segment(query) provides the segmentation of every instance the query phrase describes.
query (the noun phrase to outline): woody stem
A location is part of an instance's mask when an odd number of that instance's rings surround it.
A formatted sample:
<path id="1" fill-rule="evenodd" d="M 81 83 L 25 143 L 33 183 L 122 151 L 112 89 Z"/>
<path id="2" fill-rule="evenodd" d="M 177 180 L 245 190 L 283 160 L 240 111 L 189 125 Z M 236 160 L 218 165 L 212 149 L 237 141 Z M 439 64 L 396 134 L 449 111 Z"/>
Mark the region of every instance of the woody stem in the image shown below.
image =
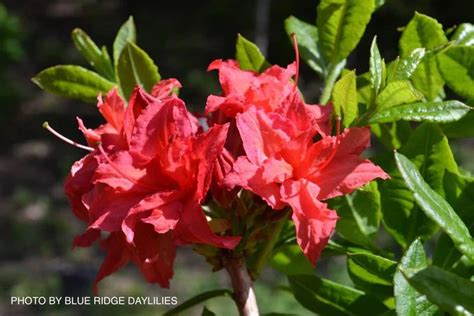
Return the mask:
<path id="1" fill-rule="evenodd" d="M 259 314 L 255 293 L 252 286 L 252 281 L 246 267 L 244 259 L 241 257 L 235 258 L 229 257 L 224 259 L 225 260 L 224 264 L 232 283 L 234 293 L 233 297 L 239 311 L 239 316 L 258 316 Z"/>

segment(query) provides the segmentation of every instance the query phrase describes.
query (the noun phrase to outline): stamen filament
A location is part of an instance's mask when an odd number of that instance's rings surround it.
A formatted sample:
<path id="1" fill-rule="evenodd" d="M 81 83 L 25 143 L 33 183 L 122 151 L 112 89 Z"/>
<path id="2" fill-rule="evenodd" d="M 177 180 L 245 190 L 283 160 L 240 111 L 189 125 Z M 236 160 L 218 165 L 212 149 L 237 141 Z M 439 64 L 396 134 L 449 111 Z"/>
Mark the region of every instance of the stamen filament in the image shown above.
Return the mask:
<path id="1" fill-rule="evenodd" d="M 300 60 L 298 44 L 295 33 L 292 33 L 291 36 L 292 37 L 295 54 L 296 60 L 296 71 L 294 85 L 294 90 L 296 90 L 298 86 L 299 74 Z"/>
<path id="2" fill-rule="evenodd" d="M 328 166 L 331 161 L 332 161 L 336 154 L 339 146 L 340 140 L 340 131 L 341 119 L 340 117 L 336 117 L 336 142 L 330 155 L 323 165 L 318 169 L 321 170 Z"/>
<path id="3" fill-rule="evenodd" d="M 102 144 L 99 144 L 98 147 L 99 151 L 101 154 L 106 160 L 109 165 L 121 176 L 134 184 L 142 186 L 149 189 L 156 190 L 157 188 L 151 185 L 146 184 L 132 178 L 125 173 L 121 171 L 120 167 L 118 166 L 112 161 L 103 148 Z"/>
<path id="4" fill-rule="evenodd" d="M 48 131 L 63 141 L 71 145 L 84 150 L 89 151 L 91 152 L 95 150 L 94 148 L 77 143 L 66 137 L 62 135 L 51 127 L 48 122 L 44 122 L 43 124 L 43 128 L 47 129 Z"/>

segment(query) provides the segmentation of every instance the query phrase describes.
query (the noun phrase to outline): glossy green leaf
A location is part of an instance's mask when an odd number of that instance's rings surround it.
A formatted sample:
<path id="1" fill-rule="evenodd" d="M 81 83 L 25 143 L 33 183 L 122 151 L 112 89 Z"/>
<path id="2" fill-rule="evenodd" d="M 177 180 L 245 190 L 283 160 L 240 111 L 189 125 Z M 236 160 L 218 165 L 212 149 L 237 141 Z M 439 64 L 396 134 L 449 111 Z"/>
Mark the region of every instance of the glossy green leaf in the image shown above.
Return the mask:
<path id="1" fill-rule="evenodd" d="M 321 75 L 324 75 L 325 70 L 326 66 L 321 56 L 318 45 L 318 31 L 316 26 L 303 21 L 293 16 L 291 16 L 285 20 L 285 29 L 292 42 L 291 35 L 293 32 L 297 39 L 299 51 L 302 59 L 315 71 Z"/>
<path id="2" fill-rule="evenodd" d="M 118 62 L 123 50 L 127 44 L 127 43 L 131 42 L 132 43 L 136 43 L 136 30 L 133 17 L 131 15 L 128 20 L 121 26 L 115 38 L 113 45 L 113 57 L 116 66 Z"/>
<path id="3" fill-rule="evenodd" d="M 462 175 L 459 173 L 447 172 L 444 176 L 445 197 L 447 202 L 452 206 L 462 220 L 469 225 L 468 227 L 472 235 L 474 228 L 474 178 Z M 433 264 L 437 265 L 443 268 L 451 269 L 461 257 L 463 255 L 456 249 L 452 240 L 446 234 L 442 234 L 438 239 L 436 243 L 436 247 L 433 256 Z"/>
<path id="4" fill-rule="evenodd" d="M 348 56 L 356 46 L 360 40 L 375 8 L 374 0 L 321 0 L 317 8 L 317 24 L 319 36 L 320 47 L 324 58 L 333 64 L 337 63 L 348 57 Z"/>
<path id="5" fill-rule="evenodd" d="M 271 65 L 266 61 L 265 56 L 261 52 L 259 48 L 253 43 L 241 35 L 239 33 L 236 43 L 236 58 L 239 63 L 241 69 L 246 70 L 252 70 L 258 72 L 262 72 Z"/>
<path id="6" fill-rule="evenodd" d="M 154 63 L 152 59 L 148 56 L 146 52 L 133 43 L 130 42 L 125 45 L 119 58 L 116 70 L 120 87 L 124 97 L 128 100 L 136 85 L 143 87 L 146 91 L 151 92 L 152 87 L 160 80 L 160 76 L 158 72 L 158 68 Z"/>
<path id="7" fill-rule="evenodd" d="M 374 248 L 374 239 L 379 227 L 381 216 L 380 194 L 378 190 L 376 182 L 372 182 L 362 189 L 355 191 L 352 195 L 347 195 L 333 199 L 330 204 L 331 208 L 335 209 L 340 217 L 336 226 L 336 232 L 344 238 L 355 244 L 370 248 Z"/>
<path id="8" fill-rule="evenodd" d="M 414 316 L 430 316 L 435 314 L 438 310 L 438 307 L 427 301 L 426 297 L 417 292 L 407 281 L 400 271 L 396 271 L 394 278 L 394 286 L 395 304 L 397 315 Z M 427 267 L 427 258 L 422 244 L 419 239 L 416 239 L 407 250 L 401 260 L 399 266 L 400 269 L 422 269 Z"/>
<path id="9" fill-rule="evenodd" d="M 449 204 L 435 191 L 427 184 L 414 164 L 407 158 L 401 154 L 396 153 L 395 158 L 397 166 L 408 187 L 412 192 L 417 203 L 429 218 L 438 224 L 441 228 L 453 241 L 458 250 L 472 260 L 474 260 L 474 241 L 471 236 L 468 229 L 463 222 Z"/>
<path id="10" fill-rule="evenodd" d="M 425 48 L 429 50 L 433 50 L 446 43 L 447 39 L 444 33 L 442 26 L 435 19 L 419 13 L 415 13 L 415 15 L 404 30 L 400 40 L 400 47 L 401 57 L 404 58 L 410 55 L 412 51 L 418 48 Z M 429 101 L 434 100 L 441 92 L 443 88 L 444 82 L 438 70 L 436 60 L 436 56 L 431 56 L 425 58 L 418 66 L 416 70 L 412 75 L 411 80 L 416 89 L 422 92 Z"/>
<path id="11" fill-rule="evenodd" d="M 175 307 L 173 309 L 169 310 L 163 314 L 164 316 L 173 315 L 181 315 L 181 312 L 210 299 L 222 296 L 232 298 L 232 291 L 228 289 L 215 289 L 217 290 L 212 290 L 199 294 Z"/>
<path id="12" fill-rule="evenodd" d="M 79 66 L 69 65 L 61 65 L 48 68 L 42 71 L 31 80 L 41 88 L 51 93 L 70 98 L 77 99 L 87 102 L 96 103 L 99 93 L 106 93 L 114 87 L 114 83 L 107 80 L 96 73 Z"/>
<path id="13" fill-rule="evenodd" d="M 358 112 L 358 107 L 356 87 L 356 78 L 355 71 L 351 71 L 341 78 L 340 80 L 336 82 L 334 86 L 332 98 L 334 107 L 334 111 L 336 115 L 343 118 L 343 125 L 348 127 L 357 116 Z"/>
<path id="14" fill-rule="evenodd" d="M 416 102 L 423 99 L 423 95 L 415 89 L 413 87 L 407 79 L 402 81 L 393 81 L 388 84 L 377 97 L 375 102 L 377 107 L 378 111 L 391 108 L 398 105 Z"/>
<path id="15" fill-rule="evenodd" d="M 111 61 L 107 51 L 105 47 L 101 50 L 95 43 L 83 30 L 77 28 L 72 31 L 72 38 L 75 45 L 78 50 L 90 64 L 101 75 L 110 81 L 114 81 L 115 77 L 114 68 Z"/>
<path id="16" fill-rule="evenodd" d="M 460 277 L 455 274 L 449 272 L 435 266 L 430 266 L 423 269 L 401 269 L 401 271 L 410 284 L 419 292 L 425 295 L 432 302 L 440 306 L 442 309 L 455 315 L 472 315 L 474 312 L 474 283 Z"/>
<path id="17" fill-rule="evenodd" d="M 374 37 L 371 45 L 370 52 L 370 63 L 371 83 L 371 87 L 373 91 L 374 96 L 376 96 L 380 90 L 382 86 L 383 76 L 383 64 L 384 62 L 381 57 L 379 49 L 376 42 L 376 37 Z"/>
<path id="18" fill-rule="evenodd" d="M 422 48 L 417 48 L 412 51 L 409 55 L 399 60 L 395 69 L 393 76 L 391 80 L 395 81 L 400 80 L 406 80 L 410 79 L 413 74 L 416 70 L 418 66 L 423 60 L 426 54 L 426 49 Z"/>
<path id="19" fill-rule="evenodd" d="M 347 268 L 349 275 L 355 286 L 366 292 L 378 297 L 385 298 L 392 296 L 393 276 L 396 270 L 397 262 L 373 254 L 365 253 L 356 253 L 354 254 L 349 254 L 347 261 Z"/>
<path id="20" fill-rule="evenodd" d="M 458 26 L 455 31 L 451 39 L 454 43 L 458 45 L 473 46 L 474 44 L 474 25 L 470 23 L 463 23 Z"/>
<path id="21" fill-rule="evenodd" d="M 411 242 L 419 236 L 429 237 L 438 230 L 438 226 L 426 216 L 422 210 L 417 206 L 412 193 L 406 185 L 404 180 L 397 168 L 393 160 L 383 166 L 384 170 L 390 174 L 391 180 L 379 182 L 379 187 L 381 194 L 383 221 L 384 225 L 388 232 L 394 237 L 396 241 L 404 247 L 408 247 Z M 458 168 L 447 139 L 436 124 L 424 123 L 418 126 L 401 148 L 399 152 L 411 159 L 431 187 L 441 195 L 445 195 L 445 178 L 447 173 L 458 173 Z"/>
<path id="22" fill-rule="evenodd" d="M 379 302 L 373 297 L 353 288 L 324 279 L 319 278 L 313 275 L 295 275 L 288 277 L 294 295 L 296 299 L 302 306 L 315 313 L 322 315 L 330 315 L 334 316 L 345 315 L 379 315 L 388 310 L 383 304 Z"/>
<path id="23" fill-rule="evenodd" d="M 474 98 L 474 46 L 453 46 L 438 57 L 439 68 L 444 80 L 449 87 L 459 95 L 469 99 Z"/>
<path id="24" fill-rule="evenodd" d="M 270 260 L 270 264 L 273 268 L 282 273 L 287 275 L 304 274 L 314 274 L 314 269 L 309 262 L 302 252 L 300 247 L 297 245 L 290 245 L 282 248 L 277 251 Z"/>
<path id="25" fill-rule="evenodd" d="M 376 113 L 368 120 L 369 124 L 391 122 L 400 120 L 411 121 L 423 121 L 444 123 L 456 121 L 460 119 L 470 111 L 470 107 L 459 101 L 453 100 L 448 101 L 436 102 L 423 102 L 401 105 L 389 108 Z"/>

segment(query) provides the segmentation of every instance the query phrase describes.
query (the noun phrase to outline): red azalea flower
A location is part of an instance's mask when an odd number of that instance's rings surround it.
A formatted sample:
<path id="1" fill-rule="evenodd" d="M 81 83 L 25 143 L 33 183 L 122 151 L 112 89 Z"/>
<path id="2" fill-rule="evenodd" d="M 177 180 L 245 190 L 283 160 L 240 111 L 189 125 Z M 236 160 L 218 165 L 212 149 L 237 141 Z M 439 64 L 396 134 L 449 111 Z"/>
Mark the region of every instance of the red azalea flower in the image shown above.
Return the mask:
<path id="1" fill-rule="evenodd" d="M 330 134 L 331 126 L 329 121 L 332 106 L 324 106 L 305 104 L 296 86 L 290 79 L 297 74 L 297 62 L 290 64 L 285 68 L 275 65 L 270 67 L 260 74 L 255 72 L 240 69 L 237 60 L 215 60 L 209 65 L 208 70 L 218 70 L 223 93 L 221 96 L 210 95 L 207 100 L 206 113 L 212 113 L 209 120 L 209 125 L 226 123 L 230 124 L 224 152 L 218 160 L 214 173 L 214 180 L 211 186 L 211 190 L 215 199 L 225 206 L 232 200 L 237 191 L 229 192 L 222 184 L 222 178 L 230 172 L 232 164 L 237 157 L 245 154 L 235 120 L 235 116 L 254 107 L 268 113 L 277 113 L 286 117 L 291 120 L 294 128 L 301 132 L 311 128 L 316 128 L 319 133 L 325 135 Z"/>
<path id="2" fill-rule="evenodd" d="M 379 167 L 360 157 L 363 150 L 369 146 L 370 132 L 368 128 L 351 128 L 336 137 L 323 135 L 321 140 L 314 142 L 313 138 L 317 133 L 318 127 L 310 128 L 302 133 L 295 125 L 293 119 L 274 112 L 270 113 L 254 106 L 236 116 L 237 126 L 241 136 L 246 155 L 239 157 L 233 166 L 233 171 L 227 175 L 224 181 L 229 187 L 240 186 L 259 195 L 274 209 L 280 209 L 289 204 L 293 211 L 292 217 L 296 226 L 298 243 L 309 260 L 314 265 L 335 227 L 338 218 L 336 212 L 329 209 L 322 200 L 349 193 L 376 178 L 387 179 L 388 175 Z M 311 116 L 301 112 L 300 120 L 312 120 Z"/>
<path id="3" fill-rule="evenodd" d="M 276 65 L 272 66 L 260 74 L 252 71 L 248 71 L 240 69 L 237 61 L 233 60 L 224 61 L 220 60 L 215 60 L 209 65 L 208 70 L 219 70 L 219 79 L 223 92 L 222 96 L 210 95 L 207 100 L 206 107 L 206 113 L 209 113 L 218 111 L 217 116 L 222 115 L 229 118 L 233 118 L 239 113 L 245 112 L 252 107 L 256 107 L 266 112 L 276 112 L 288 117 L 292 117 L 294 123 L 300 130 L 304 130 L 311 126 L 316 125 L 320 133 L 327 134 L 330 132 L 330 125 L 329 118 L 332 108 L 331 106 L 322 106 L 306 104 L 302 99 L 299 91 L 295 88 L 295 84 L 290 79 L 297 74 L 296 61 L 285 68 Z M 311 117 L 311 120 L 300 120 L 299 117 L 300 112 L 306 112 L 306 118 Z M 223 117 L 214 121 L 223 122 Z"/>
<path id="4" fill-rule="evenodd" d="M 168 288 L 177 244 L 203 243 L 225 248 L 234 248 L 239 241 L 240 237 L 224 237 L 216 235 L 210 229 L 200 204 L 208 190 L 215 161 L 222 152 L 228 129 L 228 125 L 215 125 L 205 133 L 197 133 L 198 127 L 197 121 L 186 109 L 184 102 L 171 93 L 181 85 L 175 79 L 169 79 L 154 86 L 152 96 L 136 87 L 126 109 L 116 90 L 109 92 L 105 101 L 99 96 L 98 108 L 107 123 L 92 130 L 86 128 L 79 118 L 79 128 L 83 131 L 92 152 L 74 164 L 65 185 L 65 190 L 71 202 L 73 210 L 78 217 L 88 223 L 88 230 L 82 235 L 75 238 L 74 246 L 88 246 L 100 238 L 100 231 L 110 232 L 109 236 L 101 243 L 107 254 L 95 283 L 131 261 L 139 267 L 148 281 Z"/>

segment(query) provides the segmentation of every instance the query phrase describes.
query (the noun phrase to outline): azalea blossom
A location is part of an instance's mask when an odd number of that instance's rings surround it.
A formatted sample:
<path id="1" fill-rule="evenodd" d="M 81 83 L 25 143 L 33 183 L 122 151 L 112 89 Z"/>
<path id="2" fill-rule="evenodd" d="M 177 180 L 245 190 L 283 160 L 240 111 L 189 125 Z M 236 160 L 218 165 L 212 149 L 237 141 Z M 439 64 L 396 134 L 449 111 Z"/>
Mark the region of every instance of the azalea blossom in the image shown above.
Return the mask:
<path id="1" fill-rule="evenodd" d="M 292 218 L 295 223 L 298 243 L 313 266 L 334 230 L 338 217 L 335 211 L 329 209 L 323 201 L 336 196 L 349 193 L 376 178 L 387 179 L 388 175 L 379 167 L 372 164 L 369 160 L 360 158 L 361 153 L 370 144 L 370 131 L 366 128 L 351 128 L 336 137 L 330 135 L 331 128 L 330 121 L 331 106 L 310 105 L 304 102 L 297 88 L 298 51 L 295 43 L 297 61 L 284 68 L 272 66 L 260 74 L 240 69 L 237 62 L 217 60 L 211 63 L 209 70 L 218 70 L 223 92 L 221 96 L 212 95 L 208 97 L 206 108 L 207 113 L 214 112 L 213 120 L 219 122 L 228 121 L 235 126 L 236 133 L 228 135 L 227 144 L 241 144 L 241 150 L 232 152 L 237 156 L 231 170 L 226 173 L 220 183 L 229 189 L 240 187 L 253 192 L 263 198 L 269 206 L 276 210 L 289 206 L 292 210 Z M 314 137 L 321 139 L 314 143 Z M 290 81 L 295 75 L 295 82 Z"/>
<path id="2" fill-rule="evenodd" d="M 318 128 L 314 127 L 302 132 L 294 125 L 293 120 L 275 112 L 269 113 L 252 105 L 247 111 L 236 115 L 236 120 L 246 155 L 239 157 L 233 165 L 233 169 L 223 181 L 231 188 L 239 186 L 260 196 L 276 211 L 290 205 L 292 212 L 292 218 L 295 223 L 298 243 L 309 260 L 314 265 L 334 230 L 338 217 L 335 211 L 329 209 L 323 201 L 330 198 L 349 193 L 376 178 L 387 179 L 388 175 L 379 167 L 359 156 L 370 144 L 370 132 L 368 128 L 355 128 L 347 129 L 339 136 L 324 136 L 314 143 L 313 139 L 317 134 Z M 299 118 L 311 120 L 310 116 L 302 116 Z"/>
<path id="3" fill-rule="evenodd" d="M 87 247 L 100 238 L 102 232 L 109 232 L 108 237 L 100 242 L 107 254 L 96 279 L 95 284 L 130 261 L 135 263 L 149 282 L 168 288 L 177 246 L 182 244 L 201 243 L 232 249 L 238 244 L 240 237 L 215 235 L 211 230 L 200 204 L 208 191 L 213 167 L 223 148 L 229 125 L 215 125 L 204 133 L 198 131 L 197 119 L 188 112 L 183 101 L 172 93 L 181 85 L 174 79 L 160 81 L 153 89 L 151 96 L 138 87 L 134 91 L 126 108 L 116 89 L 110 91 L 105 99 L 99 96 L 98 109 L 107 122 L 95 129 L 88 129 L 78 117 L 79 127 L 84 134 L 91 152 L 73 165 L 71 172 L 65 184 L 65 189 L 76 216 L 89 224 L 86 232 L 75 239 L 74 246 Z"/>
<path id="4" fill-rule="evenodd" d="M 210 114 L 209 125 L 228 123 L 229 129 L 224 152 L 219 158 L 214 173 L 214 180 L 211 186 L 214 199 L 226 206 L 237 193 L 236 189 L 229 193 L 228 188 L 222 185 L 222 180 L 230 171 L 235 159 L 245 153 L 236 123 L 235 117 L 253 107 L 268 113 L 278 113 L 290 119 L 294 127 L 301 132 L 311 128 L 316 128 L 319 133 L 325 135 L 329 134 L 331 127 L 329 118 L 332 110 L 332 106 L 322 107 L 305 103 L 299 91 L 295 88 L 295 84 L 291 82 L 291 78 L 297 74 L 296 62 L 292 63 L 285 68 L 275 65 L 270 67 L 261 73 L 240 69 L 237 61 L 233 60 L 218 60 L 212 61 L 207 70 L 218 70 L 223 95 L 210 95 L 207 100 L 205 111 Z"/>

